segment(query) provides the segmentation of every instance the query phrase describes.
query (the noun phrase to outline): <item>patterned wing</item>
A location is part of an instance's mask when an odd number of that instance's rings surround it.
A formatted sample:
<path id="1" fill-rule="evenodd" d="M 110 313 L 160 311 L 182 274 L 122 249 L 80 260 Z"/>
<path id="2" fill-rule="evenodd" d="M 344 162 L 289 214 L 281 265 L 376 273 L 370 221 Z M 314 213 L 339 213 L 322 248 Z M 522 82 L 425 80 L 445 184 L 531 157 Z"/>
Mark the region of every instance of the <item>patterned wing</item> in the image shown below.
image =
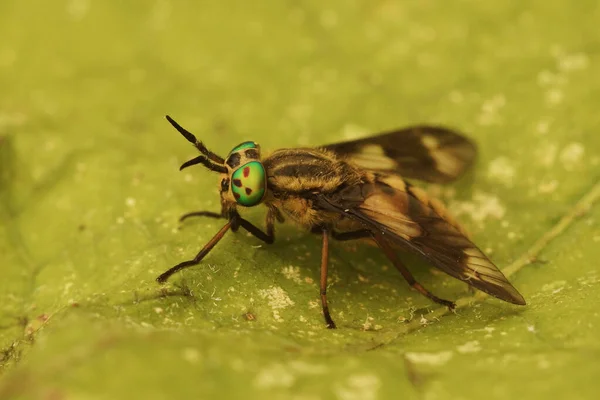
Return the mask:
<path id="1" fill-rule="evenodd" d="M 314 200 L 316 206 L 326 210 L 336 211 L 361 224 L 368 229 L 381 233 L 389 243 L 398 248 L 408 249 L 422 256 L 436 267 L 450 275 L 465 282 L 474 287 L 498 298 L 514 304 L 524 305 L 525 301 L 521 294 L 516 290 L 502 273 L 477 246 L 468 239 L 466 233 L 445 212 L 443 205 L 438 201 L 428 199 L 423 191 L 405 182 L 397 176 L 386 176 L 378 175 L 373 181 L 355 186 L 349 186 L 331 194 L 317 194 Z"/>
<path id="2" fill-rule="evenodd" d="M 476 154 L 476 147 L 473 142 L 459 134 L 446 128 L 430 126 L 415 126 L 362 139 L 323 146 L 322 148 L 331 151 L 365 169 L 390 173 L 397 173 L 406 178 L 412 178 L 435 183 L 447 183 L 459 177 L 472 163 Z"/>

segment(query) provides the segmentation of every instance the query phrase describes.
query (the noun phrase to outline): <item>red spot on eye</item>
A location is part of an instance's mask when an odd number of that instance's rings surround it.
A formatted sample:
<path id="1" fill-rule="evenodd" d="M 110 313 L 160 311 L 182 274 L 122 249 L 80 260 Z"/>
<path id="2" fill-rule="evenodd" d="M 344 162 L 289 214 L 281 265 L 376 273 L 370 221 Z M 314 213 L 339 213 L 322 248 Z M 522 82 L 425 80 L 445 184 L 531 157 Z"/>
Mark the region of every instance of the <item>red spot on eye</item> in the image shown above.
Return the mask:
<path id="1" fill-rule="evenodd" d="M 248 177 L 250 172 L 250 168 L 249 167 L 245 167 L 243 170 L 243 175 L 244 177 Z"/>
<path id="2" fill-rule="evenodd" d="M 234 178 L 233 183 L 236 187 L 242 187 L 242 183 L 240 179 L 235 179 Z"/>
<path id="3" fill-rule="evenodd" d="M 233 194 L 236 199 L 239 199 L 240 198 L 240 194 L 236 192 L 233 193 Z"/>
<path id="4" fill-rule="evenodd" d="M 252 193 L 252 189 L 250 188 L 245 188 L 245 191 L 247 195 L 250 195 Z"/>

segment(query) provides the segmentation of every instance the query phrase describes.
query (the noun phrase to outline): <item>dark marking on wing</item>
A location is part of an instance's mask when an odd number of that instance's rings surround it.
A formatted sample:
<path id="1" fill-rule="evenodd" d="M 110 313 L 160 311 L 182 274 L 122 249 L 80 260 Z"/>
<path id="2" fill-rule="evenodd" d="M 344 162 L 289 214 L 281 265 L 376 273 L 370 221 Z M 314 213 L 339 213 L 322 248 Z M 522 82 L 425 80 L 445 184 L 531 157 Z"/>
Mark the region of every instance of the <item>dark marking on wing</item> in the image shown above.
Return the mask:
<path id="1" fill-rule="evenodd" d="M 476 155 L 476 147 L 473 142 L 456 132 L 446 128 L 430 126 L 414 126 L 357 140 L 327 145 L 321 148 L 329 150 L 365 169 L 376 171 L 399 173 L 404 177 L 437 183 L 446 183 L 459 177 L 472 163 Z"/>

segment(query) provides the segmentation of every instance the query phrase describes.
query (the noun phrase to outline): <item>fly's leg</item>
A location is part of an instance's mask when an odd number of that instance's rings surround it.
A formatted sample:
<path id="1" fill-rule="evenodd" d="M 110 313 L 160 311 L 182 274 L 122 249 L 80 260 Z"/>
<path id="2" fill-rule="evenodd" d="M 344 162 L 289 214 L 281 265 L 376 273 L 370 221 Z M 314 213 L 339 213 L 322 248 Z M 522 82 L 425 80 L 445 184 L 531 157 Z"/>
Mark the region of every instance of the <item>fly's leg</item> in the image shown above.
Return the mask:
<path id="1" fill-rule="evenodd" d="M 237 231 L 240 226 L 257 238 L 268 244 L 272 244 L 275 238 L 274 229 L 274 215 L 270 208 L 266 218 L 266 233 L 256 226 L 250 222 L 238 216 L 236 219 L 236 225 L 232 227 L 233 232 Z"/>
<path id="2" fill-rule="evenodd" d="M 240 226 L 257 238 L 268 244 L 272 244 L 275 238 L 274 233 L 274 222 L 276 218 L 279 218 L 278 210 L 270 207 L 266 216 L 266 233 L 247 220 L 243 218 L 236 212 L 229 218 L 232 220 L 231 230 L 236 233 Z M 186 219 L 192 217 L 208 217 L 217 219 L 226 218 L 226 217 L 223 213 L 219 213 L 208 211 L 197 211 L 185 214 L 181 216 L 179 221 L 182 222 Z"/>
<path id="3" fill-rule="evenodd" d="M 442 299 L 434 295 L 421 285 L 413 276 L 403 263 L 398 258 L 396 254 L 381 235 L 375 234 L 371 231 L 367 229 L 366 229 L 347 232 L 340 232 L 332 231 L 332 237 L 337 240 L 342 241 L 353 240 L 367 238 L 373 238 L 388 258 L 394 265 L 402 275 L 409 285 L 428 298 L 437 303 L 446 306 L 451 309 L 455 309 L 455 304 L 454 302 Z"/>
<path id="4" fill-rule="evenodd" d="M 202 260 L 223 237 L 228 230 L 237 231 L 240 226 L 257 238 L 269 244 L 273 243 L 274 239 L 274 221 L 276 216 L 270 208 L 266 218 L 266 233 L 248 221 L 244 219 L 236 212 L 230 215 L 230 219 L 208 243 L 201 250 L 194 259 L 183 262 L 173 267 L 162 274 L 156 279 L 159 283 L 163 283 L 167 281 L 171 275 L 183 269 L 199 264 Z M 223 218 L 222 214 L 205 211 L 199 211 L 186 214 L 180 220 L 194 216 L 206 216 L 214 218 Z"/>
<path id="5" fill-rule="evenodd" d="M 335 329 L 336 326 L 330 315 L 327 300 L 327 280 L 328 270 L 329 248 L 329 233 L 328 229 L 322 228 L 322 254 L 321 258 L 320 279 L 320 296 L 321 298 L 323 315 L 328 329 Z"/>
<path id="6" fill-rule="evenodd" d="M 202 249 L 196 256 L 195 258 L 191 260 L 185 261 L 171 268 L 162 274 L 156 279 L 158 283 L 163 283 L 167 281 L 170 276 L 179 271 L 186 268 L 199 264 L 202 260 L 223 237 L 232 226 L 233 220 L 229 220 L 217 233 Z"/>
<path id="7" fill-rule="evenodd" d="M 442 299 L 434 295 L 425 288 L 419 283 L 418 283 L 410 272 L 399 259 L 394 251 L 380 234 L 374 234 L 373 237 L 377 244 L 383 251 L 387 257 L 394 265 L 402 275 L 409 285 L 428 298 L 437 303 L 446 306 L 452 311 L 456 306 L 454 302 Z"/>
<path id="8" fill-rule="evenodd" d="M 182 222 L 187 219 L 191 217 L 208 217 L 217 219 L 226 218 L 222 213 L 213 212 L 209 211 L 196 211 L 194 212 L 186 213 L 180 217 L 179 221 Z"/>

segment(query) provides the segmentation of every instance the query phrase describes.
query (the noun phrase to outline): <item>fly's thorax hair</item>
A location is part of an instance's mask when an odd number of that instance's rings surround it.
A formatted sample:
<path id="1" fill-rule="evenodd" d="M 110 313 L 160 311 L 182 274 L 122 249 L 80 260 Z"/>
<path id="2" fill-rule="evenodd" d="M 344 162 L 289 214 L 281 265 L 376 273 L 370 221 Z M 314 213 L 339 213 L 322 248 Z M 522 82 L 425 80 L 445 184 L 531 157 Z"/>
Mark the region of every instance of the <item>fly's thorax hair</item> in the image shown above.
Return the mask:
<path id="1" fill-rule="evenodd" d="M 334 191 L 342 185 L 352 185 L 361 183 L 361 171 L 351 164 L 338 158 L 334 153 L 323 149 L 313 148 L 299 148 L 295 149 L 284 149 L 276 150 L 263 160 L 267 173 L 268 185 L 271 190 L 281 193 L 299 193 L 313 191 L 325 192 L 325 193 Z"/>

